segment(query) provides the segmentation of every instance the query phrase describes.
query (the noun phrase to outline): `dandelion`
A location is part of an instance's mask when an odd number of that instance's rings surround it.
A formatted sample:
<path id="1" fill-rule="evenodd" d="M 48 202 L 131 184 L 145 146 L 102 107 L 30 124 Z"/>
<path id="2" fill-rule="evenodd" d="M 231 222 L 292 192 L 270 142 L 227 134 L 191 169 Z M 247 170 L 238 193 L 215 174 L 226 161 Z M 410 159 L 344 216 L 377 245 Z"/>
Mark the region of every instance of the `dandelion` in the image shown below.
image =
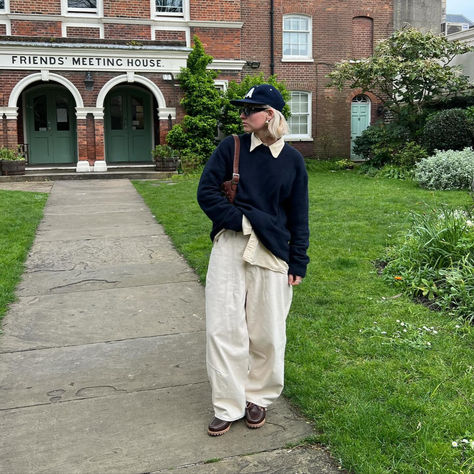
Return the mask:
<path id="1" fill-rule="evenodd" d="M 451 446 L 455 448 L 458 447 L 458 443 L 455 441 L 454 440 L 451 444 L 453 445 Z"/>
<path id="2" fill-rule="evenodd" d="M 466 439 L 462 439 L 462 443 L 463 443 L 467 444 L 468 442 L 468 440 Z"/>

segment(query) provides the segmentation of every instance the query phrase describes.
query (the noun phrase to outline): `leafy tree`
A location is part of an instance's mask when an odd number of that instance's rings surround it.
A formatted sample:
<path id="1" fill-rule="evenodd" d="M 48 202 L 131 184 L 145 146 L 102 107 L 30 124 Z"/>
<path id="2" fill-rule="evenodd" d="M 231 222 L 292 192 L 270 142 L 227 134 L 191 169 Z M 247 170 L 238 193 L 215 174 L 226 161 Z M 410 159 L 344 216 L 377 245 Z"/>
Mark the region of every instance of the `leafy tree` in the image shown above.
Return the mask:
<path id="1" fill-rule="evenodd" d="M 329 75 L 330 85 L 342 89 L 347 86 L 353 89 L 359 88 L 366 92 L 371 92 L 382 100 L 397 120 L 405 122 L 415 121 L 422 112 L 425 105 L 434 98 L 453 95 L 469 88 L 468 78 L 460 73 L 459 68 L 448 65 L 455 56 L 472 51 L 472 47 L 458 41 L 449 41 L 444 37 L 430 32 L 424 33 L 410 27 L 396 31 L 388 38 L 378 43 L 373 56 L 358 60 L 347 60 L 339 62 Z"/>
<path id="2" fill-rule="evenodd" d="M 278 82 L 275 74 L 265 79 L 263 73 L 253 76 L 246 76 L 240 84 L 233 81 L 229 82 L 228 88 L 224 96 L 224 102 L 219 126 L 222 132 L 226 135 L 243 133 L 239 112 L 237 107 L 230 104 L 231 100 L 239 99 L 243 98 L 248 91 L 254 86 L 265 83 L 271 84 L 279 90 L 286 102 L 290 99 L 290 94 L 283 82 Z M 290 115 L 290 110 L 287 103 L 282 112 L 287 119 Z"/>
<path id="3" fill-rule="evenodd" d="M 218 74 L 217 71 L 207 69 L 213 58 L 205 53 L 204 48 L 198 37 L 194 36 L 194 47 L 188 57 L 186 68 L 182 68 L 181 72 L 178 77 L 184 96 L 181 102 L 185 110 L 186 114 L 181 123 L 174 126 L 167 136 L 167 141 L 169 145 L 186 155 L 192 155 L 204 162 L 212 152 L 215 146 L 215 137 L 217 133 L 217 125 L 222 106 L 222 94 L 215 86 L 214 81 Z"/>

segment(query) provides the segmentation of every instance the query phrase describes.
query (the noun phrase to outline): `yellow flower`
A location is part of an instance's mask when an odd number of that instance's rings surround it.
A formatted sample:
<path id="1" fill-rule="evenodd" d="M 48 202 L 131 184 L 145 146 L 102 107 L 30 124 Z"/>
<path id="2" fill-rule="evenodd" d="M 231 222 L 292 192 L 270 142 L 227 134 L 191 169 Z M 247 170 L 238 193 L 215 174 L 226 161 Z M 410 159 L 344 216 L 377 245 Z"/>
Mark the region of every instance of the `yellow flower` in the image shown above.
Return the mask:
<path id="1" fill-rule="evenodd" d="M 403 280 L 403 277 L 399 276 L 395 276 L 394 279 L 397 280 Z"/>

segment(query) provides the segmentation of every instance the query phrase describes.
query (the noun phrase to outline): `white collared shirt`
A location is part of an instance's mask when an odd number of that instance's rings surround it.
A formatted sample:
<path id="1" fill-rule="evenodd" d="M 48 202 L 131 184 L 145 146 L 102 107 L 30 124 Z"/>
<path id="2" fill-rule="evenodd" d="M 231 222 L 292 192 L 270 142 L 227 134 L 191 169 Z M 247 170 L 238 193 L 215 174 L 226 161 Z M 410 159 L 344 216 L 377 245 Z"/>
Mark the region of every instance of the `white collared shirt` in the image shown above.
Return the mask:
<path id="1" fill-rule="evenodd" d="M 269 149 L 271 153 L 274 158 L 278 158 L 278 157 L 282 150 L 285 144 L 284 139 L 283 137 L 279 138 L 277 141 L 270 145 L 269 146 L 264 144 L 255 134 L 256 133 L 252 133 L 251 136 L 250 152 L 251 152 L 256 148 L 261 145 L 268 146 Z"/>

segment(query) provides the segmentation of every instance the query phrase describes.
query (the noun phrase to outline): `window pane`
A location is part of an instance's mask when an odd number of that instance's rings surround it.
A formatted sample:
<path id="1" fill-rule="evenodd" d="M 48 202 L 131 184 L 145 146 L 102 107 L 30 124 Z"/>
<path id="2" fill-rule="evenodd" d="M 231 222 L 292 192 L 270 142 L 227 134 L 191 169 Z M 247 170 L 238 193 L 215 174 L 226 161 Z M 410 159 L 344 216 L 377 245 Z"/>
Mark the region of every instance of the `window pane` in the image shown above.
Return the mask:
<path id="1" fill-rule="evenodd" d="M 143 102 L 138 98 L 132 97 L 131 102 L 132 130 L 144 130 L 144 109 Z"/>
<path id="2" fill-rule="evenodd" d="M 33 103 L 34 125 L 34 131 L 47 131 L 47 99 L 46 95 L 40 95 L 42 96 L 35 97 Z"/>
<path id="3" fill-rule="evenodd" d="M 68 102 L 65 98 L 56 98 L 56 126 L 57 131 L 69 131 L 70 129 L 69 117 Z"/>
<path id="4" fill-rule="evenodd" d="M 77 8 L 96 9 L 97 7 L 97 0 L 68 0 L 68 7 L 71 8 Z"/>
<path id="5" fill-rule="evenodd" d="M 171 13 L 182 13 L 183 11 L 183 4 L 182 0 L 156 0 L 156 11 L 158 12 Z"/>
<path id="6" fill-rule="evenodd" d="M 0 0 L 0 9 L 4 9 L 5 8 L 5 4 L 4 0 Z"/>
<path id="7" fill-rule="evenodd" d="M 309 94 L 304 92 L 291 92 L 291 97 L 289 101 L 290 110 L 292 115 L 289 120 L 290 134 L 295 135 L 300 135 L 309 136 Z"/>
<path id="8" fill-rule="evenodd" d="M 111 98 L 111 109 L 110 113 L 111 119 L 111 130 L 123 130 L 123 109 L 122 96 L 116 96 Z"/>

